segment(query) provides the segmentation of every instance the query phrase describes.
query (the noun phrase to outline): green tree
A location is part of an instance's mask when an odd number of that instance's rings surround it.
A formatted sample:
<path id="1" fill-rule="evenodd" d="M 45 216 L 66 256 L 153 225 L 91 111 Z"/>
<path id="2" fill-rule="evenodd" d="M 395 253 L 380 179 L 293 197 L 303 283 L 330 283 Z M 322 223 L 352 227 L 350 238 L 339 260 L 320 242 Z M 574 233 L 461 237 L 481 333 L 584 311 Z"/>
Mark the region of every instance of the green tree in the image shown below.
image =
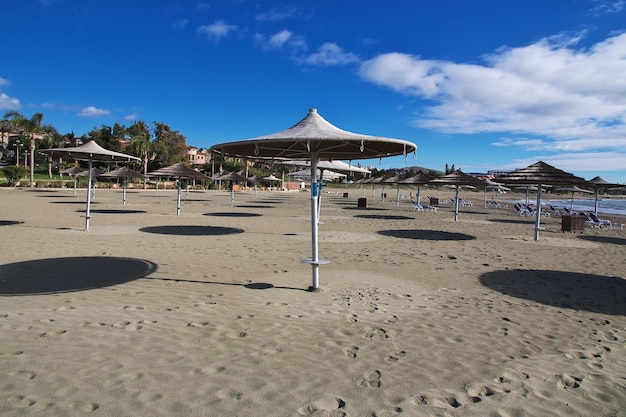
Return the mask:
<path id="1" fill-rule="evenodd" d="M 116 138 L 113 133 L 113 129 L 109 126 L 103 125 L 98 129 L 94 129 L 87 133 L 89 140 L 95 140 L 98 144 L 106 149 L 118 152 L 122 151 L 121 150 L 121 144 L 119 138 Z"/>
<path id="2" fill-rule="evenodd" d="M 177 131 L 173 131 L 169 126 L 162 122 L 160 123 L 154 122 L 155 127 L 154 130 L 155 141 L 157 147 L 158 157 L 165 166 L 168 166 L 180 162 L 187 162 L 187 151 L 186 138 Z"/>
<path id="3" fill-rule="evenodd" d="M 44 117 L 42 113 L 36 113 L 29 119 L 24 116 L 20 113 L 16 111 L 7 111 L 4 117 L 10 120 L 14 127 L 24 132 L 29 137 L 30 163 L 30 187 L 34 187 L 34 169 L 36 142 L 37 137 L 44 137 L 53 133 L 56 133 L 56 129 L 50 125 L 44 125 L 43 122 Z"/>

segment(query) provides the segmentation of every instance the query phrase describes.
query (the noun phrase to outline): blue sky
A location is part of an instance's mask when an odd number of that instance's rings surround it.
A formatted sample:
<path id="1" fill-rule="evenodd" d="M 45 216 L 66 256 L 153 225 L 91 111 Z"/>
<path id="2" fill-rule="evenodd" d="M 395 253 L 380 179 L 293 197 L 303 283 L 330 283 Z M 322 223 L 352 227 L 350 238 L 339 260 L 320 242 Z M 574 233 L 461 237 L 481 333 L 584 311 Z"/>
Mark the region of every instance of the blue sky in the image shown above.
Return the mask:
<path id="1" fill-rule="evenodd" d="M 187 137 L 187 144 L 201 147 L 273 133 L 291 127 L 313 107 L 334 125 L 353 132 L 412 140 L 418 147 L 417 159 L 397 157 L 363 162 L 381 168 L 417 165 L 443 170 L 446 163 L 469 172 L 521 168 L 540 160 L 588 179 L 598 175 L 613 182 L 626 182 L 626 0 L 437 0 L 359 1 L 137 0 L 4 0 L 0 38 L 4 40 L 0 63 L 0 112 L 15 109 L 29 117 L 36 112 L 44 113 L 44 122 L 55 126 L 60 132 L 81 135 L 96 127 L 139 120 L 164 122 Z"/>

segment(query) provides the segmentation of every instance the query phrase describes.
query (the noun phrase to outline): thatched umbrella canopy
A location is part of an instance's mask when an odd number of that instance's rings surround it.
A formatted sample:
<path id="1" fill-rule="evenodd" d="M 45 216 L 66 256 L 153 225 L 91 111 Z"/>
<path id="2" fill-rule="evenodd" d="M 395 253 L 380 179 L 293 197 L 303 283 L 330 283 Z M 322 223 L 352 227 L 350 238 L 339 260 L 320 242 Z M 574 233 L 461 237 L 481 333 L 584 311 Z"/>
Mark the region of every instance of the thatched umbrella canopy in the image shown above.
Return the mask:
<path id="1" fill-rule="evenodd" d="M 464 173 L 460 170 L 456 171 L 430 181 L 429 184 L 436 185 L 444 185 L 449 186 L 455 189 L 455 198 L 454 221 L 458 221 L 459 193 L 459 189 L 464 186 L 477 187 L 482 187 L 486 184 L 481 180 L 473 176 Z"/>
<path id="2" fill-rule="evenodd" d="M 126 191 L 127 179 L 132 178 L 147 178 L 147 176 L 136 171 L 132 170 L 125 166 L 120 168 L 119 168 L 112 171 L 101 174 L 100 177 L 111 178 L 123 178 L 123 205 L 126 205 Z"/>
<path id="3" fill-rule="evenodd" d="M 539 238 L 541 211 L 541 198 L 542 192 L 541 190 L 543 185 L 580 185 L 584 184 L 585 180 L 572 174 L 556 168 L 542 161 L 539 161 L 527 167 L 504 174 L 498 177 L 498 181 L 508 184 L 537 185 L 537 202 L 534 240 L 538 242 Z"/>
<path id="4" fill-rule="evenodd" d="M 594 212 L 597 216 L 598 212 L 599 192 L 600 188 L 606 188 L 615 186 L 616 184 L 608 181 L 599 176 L 597 176 L 592 179 L 588 181 L 588 184 L 592 185 L 594 189 L 594 198 L 595 196 L 594 205 Z"/>
<path id="5" fill-rule="evenodd" d="M 158 169 L 148 173 L 148 177 L 163 177 L 174 178 L 178 180 L 177 183 L 177 215 L 180 215 L 180 207 L 181 179 L 192 180 L 210 180 L 210 177 L 189 167 L 181 162 L 170 166 Z"/>
<path id="6" fill-rule="evenodd" d="M 420 172 L 417 173 L 417 174 L 411 177 L 406 177 L 400 182 L 403 184 L 415 184 L 418 186 L 417 190 L 416 201 L 418 205 L 421 204 L 421 186 L 427 184 L 431 180 L 428 177 Z"/>
<path id="7" fill-rule="evenodd" d="M 88 161 L 88 185 L 87 194 L 85 230 L 89 230 L 91 195 L 93 161 L 110 162 L 129 162 L 133 161 L 140 162 L 140 158 L 117 152 L 108 150 L 103 148 L 94 141 L 90 141 L 77 147 L 59 148 L 55 148 L 40 150 L 40 153 L 45 154 L 51 157 Z"/>
<path id="8" fill-rule="evenodd" d="M 318 168 L 317 164 L 320 159 L 345 159 L 350 160 L 380 158 L 399 155 L 406 155 L 416 151 L 417 146 L 411 142 L 404 140 L 353 133 L 336 127 L 318 114 L 316 109 L 310 109 L 307 115 L 300 121 L 288 129 L 275 133 L 250 139 L 219 144 L 212 147 L 210 151 L 230 156 L 246 158 L 311 160 L 311 225 L 312 255 L 310 259 L 302 260 L 312 266 L 312 281 L 311 290 L 317 290 L 319 286 L 319 265 L 329 262 L 318 257 L 318 208 L 319 191 L 316 173 Z"/>

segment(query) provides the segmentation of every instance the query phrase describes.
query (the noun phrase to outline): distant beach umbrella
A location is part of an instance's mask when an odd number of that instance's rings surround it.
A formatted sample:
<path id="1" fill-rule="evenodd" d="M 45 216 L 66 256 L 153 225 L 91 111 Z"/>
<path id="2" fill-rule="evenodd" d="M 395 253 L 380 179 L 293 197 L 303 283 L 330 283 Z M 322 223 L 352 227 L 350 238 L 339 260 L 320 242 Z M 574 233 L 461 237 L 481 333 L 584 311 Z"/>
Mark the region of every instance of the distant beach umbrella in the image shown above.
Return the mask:
<path id="1" fill-rule="evenodd" d="M 597 176 L 587 182 L 594 187 L 594 212 L 597 216 L 598 212 L 599 194 L 599 190 L 603 188 L 606 189 L 606 188 L 615 186 L 616 184 L 608 181 L 604 179 L 599 176 Z"/>
<path id="2" fill-rule="evenodd" d="M 310 109 L 307 115 L 302 120 L 291 127 L 283 131 L 250 139 L 213 145 L 211 151 L 224 155 L 247 158 L 270 159 L 310 160 L 311 164 L 311 228 L 312 258 L 301 261 L 312 265 L 312 281 L 311 290 L 317 290 L 319 286 L 319 265 L 329 262 L 319 258 L 318 247 L 318 208 L 319 190 L 316 173 L 318 168 L 317 164 L 320 160 L 349 159 L 347 160 L 380 158 L 399 155 L 405 155 L 416 151 L 416 145 L 408 141 L 353 133 L 334 126 L 319 115 L 316 109 Z"/>
<path id="3" fill-rule="evenodd" d="M 100 177 L 111 178 L 123 178 L 123 205 L 126 205 L 126 197 L 127 179 L 131 178 L 142 179 L 148 177 L 138 172 L 133 170 L 132 170 L 125 166 L 112 171 L 103 173 L 99 175 Z"/>
<path id="4" fill-rule="evenodd" d="M 406 177 L 400 182 L 403 184 L 416 184 L 417 186 L 416 202 L 421 205 L 421 186 L 429 183 L 430 179 L 419 171 L 417 174 L 411 177 Z"/>
<path id="5" fill-rule="evenodd" d="M 539 161 L 525 168 L 506 173 L 498 177 L 498 181 L 505 184 L 520 185 L 535 185 L 537 188 L 537 200 L 534 241 L 539 241 L 539 236 L 541 213 L 541 198 L 543 185 L 582 185 L 585 181 L 584 179 L 556 168 L 542 161 Z"/>
<path id="6" fill-rule="evenodd" d="M 580 188 L 576 186 L 568 186 L 570 187 L 559 188 L 554 190 L 554 191 L 561 192 L 571 192 L 572 196 L 571 195 L 571 200 L 570 211 L 573 211 L 573 207 L 574 195 L 576 193 L 592 193 L 592 191 Z"/>
<path id="7" fill-rule="evenodd" d="M 436 185 L 452 186 L 455 190 L 454 221 L 458 221 L 459 199 L 459 189 L 463 187 L 482 187 L 485 185 L 483 181 L 473 176 L 463 173 L 460 169 L 454 172 L 435 179 L 430 181 L 429 184 Z"/>
<path id="8" fill-rule="evenodd" d="M 140 158 L 125 154 L 108 150 L 103 148 L 94 141 L 90 141 L 77 147 L 59 148 L 55 148 L 40 150 L 40 153 L 49 155 L 51 157 L 61 157 L 67 159 L 71 159 L 84 161 L 88 161 L 88 184 L 85 223 L 85 230 L 89 230 L 90 220 L 91 191 L 92 183 L 92 175 L 93 161 L 110 162 L 132 162 L 130 161 L 141 162 Z"/>
<path id="9" fill-rule="evenodd" d="M 238 182 L 244 182 L 248 181 L 248 177 L 245 176 L 236 172 L 229 172 L 214 179 L 221 181 L 231 181 L 231 203 L 234 203 L 234 199 L 235 183 Z"/>
<path id="10" fill-rule="evenodd" d="M 180 215 L 180 208 L 181 180 L 210 180 L 210 177 L 189 167 L 183 163 L 178 163 L 162 168 L 148 173 L 148 177 L 164 177 L 177 179 L 177 215 Z"/>

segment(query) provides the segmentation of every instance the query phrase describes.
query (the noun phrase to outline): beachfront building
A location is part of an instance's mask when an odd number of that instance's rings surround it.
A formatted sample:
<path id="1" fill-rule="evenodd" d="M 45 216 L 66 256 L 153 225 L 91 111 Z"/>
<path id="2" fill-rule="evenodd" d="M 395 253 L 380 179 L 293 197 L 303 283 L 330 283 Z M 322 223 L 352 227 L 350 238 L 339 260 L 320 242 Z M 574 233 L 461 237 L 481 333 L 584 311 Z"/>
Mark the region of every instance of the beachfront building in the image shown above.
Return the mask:
<path id="1" fill-rule="evenodd" d="M 187 146 L 187 157 L 189 162 L 193 165 L 204 165 L 211 162 L 211 156 L 210 152 L 206 149 L 200 148 L 193 146 Z"/>
<path id="2" fill-rule="evenodd" d="M 491 176 L 493 177 L 491 178 L 495 178 L 501 175 L 507 174 L 514 171 L 515 170 L 490 170 L 486 173 Z"/>

